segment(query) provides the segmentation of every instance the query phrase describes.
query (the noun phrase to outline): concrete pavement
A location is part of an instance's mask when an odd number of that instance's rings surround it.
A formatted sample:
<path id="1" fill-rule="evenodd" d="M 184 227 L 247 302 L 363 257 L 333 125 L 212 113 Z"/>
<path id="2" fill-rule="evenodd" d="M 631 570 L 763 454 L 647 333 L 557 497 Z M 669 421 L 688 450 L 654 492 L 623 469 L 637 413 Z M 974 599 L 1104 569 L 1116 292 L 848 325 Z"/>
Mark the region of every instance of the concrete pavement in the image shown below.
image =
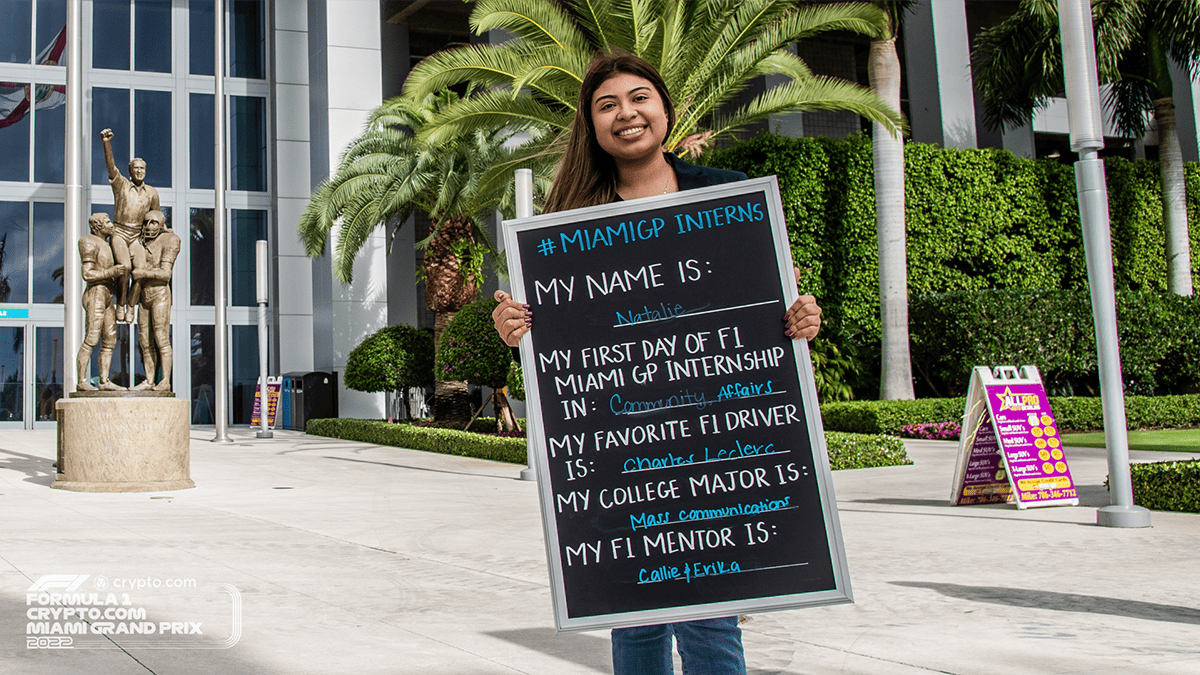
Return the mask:
<path id="1" fill-rule="evenodd" d="M 266 441 L 241 428 L 230 445 L 211 444 L 212 431 L 192 430 L 191 461 L 195 489 L 163 493 L 87 494 L 53 490 L 54 431 L 0 432 L 0 673 L 7 675 L 398 674 L 611 673 L 606 633 L 554 634 L 535 484 L 516 480 L 521 467 L 281 432 Z M 1085 505 L 1020 511 L 1011 506 L 949 507 L 956 443 L 909 441 L 914 466 L 835 472 L 834 478 L 856 604 L 754 615 L 743 627 L 749 672 L 756 674 L 1100 674 L 1193 675 L 1200 672 L 1200 515 L 1154 512 L 1152 529 L 1124 530 L 1095 527 L 1096 507 L 1108 502 L 1102 483 L 1107 470 L 1103 450 L 1066 449 Z M 156 626 L 154 635 L 75 636 L 73 649 L 27 648 L 27 626 L 43 605 L 27 591 L 40 580 L 46 592 L 97 592 Z M 1182 454 L 1134 452 L 1135 461 L 1183 458 Z"/>

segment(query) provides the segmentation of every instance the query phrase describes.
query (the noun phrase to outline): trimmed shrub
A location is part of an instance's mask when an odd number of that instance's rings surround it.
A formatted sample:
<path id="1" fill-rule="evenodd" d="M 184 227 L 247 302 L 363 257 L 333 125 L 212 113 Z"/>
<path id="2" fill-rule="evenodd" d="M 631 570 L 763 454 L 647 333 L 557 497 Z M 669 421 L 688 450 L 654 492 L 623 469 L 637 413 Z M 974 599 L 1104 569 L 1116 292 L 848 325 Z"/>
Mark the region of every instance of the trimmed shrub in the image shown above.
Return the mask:
<path id="1" fill-rule="evenodd" d="M 512 359 L 511 350 L 500 338 L 494 328 L 490 313 L 498 304 L 494 299 L 488 298 L 467 305 L 460 309 L 441 334 L 435 365 L 436 372 L 444 379 L 465 381 L 471 384 L 486 386 L 497 389 L 505 386 Z"/>
<path id="2" fill-rule="evenodd" d="M 306 425 L 306 434 L 452 455 L 473 457 L 524 465 L 527 461 L 526 439 L 501 437 L 441 428 L 419 426 L 407 423 L 391 423 L 380 421 L 337 418 L 309 420 Z M 899 438 L 828 432 L 826 438 L 831 467 L 835 470 L 911 464 Z"/>
<path id="3" fill-rule="evenodd" d="M 1072 166 L 1050 159 L 1028 160 L 998 149 L 954 150 L 918 143 L 905 144 L 907 261 L 909 296 L 995 289 L 1087 289 L 1087 274 Z M 825 313 L 822 336 L 849 354 L 848 345 L 859 346 L 861 372 L 848 371 L 856 397 L 875 397 L 878 391 L 879 307 L 872 150 L 869 138 L 792 138 L 763 134 L 703 157 L 709 166 L 743 171 L 752 177 L 777 175 L 794 263 L 801 269 L 800 290 L 817 296 Z M 1116 279 L 1118 291 L 1160 292 L 1166 289 L 1165 240 L 1156 161 L 1105 158 Z M 1200 165 L 1185 164 L 1189 221 L 1200 223 Z M 1200 276 L 1200 227 L 1190 228 L 1193 277 Z M 1191 390 L 1159 377 L 1158 383 L 1177 393 Z M 1141 379 L 1136 379 L 1134 392 L 1147 393 Z"/>
<path id="4" fill-rule="evenodd" d="M 1091 302 L 1087 291 L 1004 290 L 955 292 L 914 298 L 909 302 L 913 368 L 925 387 L 936 395 L 963 394 L 973 366 L 980 364 L 1031 364 L 1037 366 L 1050 393 L 1098 395 L 1098 365 Z M 1117 314 L 1123 376 L 1126 390 L 1129 394 L 1180 393 L 1200 385 L 1200 298 L 1178 296 L 1162 292 L 1124 292 L 1117 293 Z"/>
<path id="5" fill-rule="evenodd" d="M 1135 504 L 1154 510 L 1200 513 L 1200 461 L 1193 460 L 1147 463 L 1135 463 L 1130 465 L 1132 480 L 1133 495 Z"/>
<path id="6" fill-rule="evenodd" d="M 903 426 L 944 422 L 961 423 L 966 398 L 922 399 L 906 401 L 860 401 L 824 403 L 820 406 L 824 429 L 833 431 L 900 436 Z M 1157 396 L 1125 396 L 1127 429 L 1200 427 L 1200 394 Z M 1067 432 L 1103 430 L 1102 400 L 1098 397 L 1063 397 L 1049 396 L 1049 402 L 1060 431 Z"/>
<path id="7" fill-rule="evenodd" d="M 523 377 L 523 373 L 519 364 L 514 361 L 510 368 L 506 383 L 508 396 L 519 401 L 525 401 L 526 396 Z"/>
<path id="8" fill-rule="evenodd" d="M 346 386 L 352 390 L 367 392 L 386 392 L 403 390 L 409 387 L 421 387 L 432 386 L 434 382 L 434 348 L 432 332 L 405 325 L 395 325 L 385 327 L 369 335 L 349 354 L 344 375 Z"/>
<path id="9" fill-rule="evenodd" d="M 464 456 L 518 464 L 526 464 L 526 441 L 522 438 L 506 438 L 448 429 L 421 427 L 403 423 L 399 424 L 382 421 L 339 418 L 309 420 L 306 424 L 306 434 L 459 456 Z"/>
<path id="10" fill-rule="evenodd" d="M 921 399 L 906 401 L 866 401 L 832 402 L 821 405 L 821 414 L 826 430 L 867 434 L 879 434 L 899 436 L 902 427 L 911 424 L 961 421 L 966 398 L 948 399 Z"/>
<path id="11" fill-rule="evenodd" d="M 887 436 L 832 432 L 826 432 L 826 443 L 832 470 L 840 470 L 904 465 L 909 465 L 913 463 L 907 456 L 903 443 L 900 439 Z"/>
<path id="12" fill-rule="evenodd" d="M 441 334 L 435 365 L 436 372 L 445 379 L 466 381 L 470 384 L 486 386 L 494 390 L 491 399 L 501 424 L 497 428 L 511 429 L 516 422 L 502 390 L 506 385 L 513 362 L 511 348 L 503 342 L 495 331 L 491 313 L 499 303 L 493 299 L 487 298 L 469 304 L 460 309 Z"/>

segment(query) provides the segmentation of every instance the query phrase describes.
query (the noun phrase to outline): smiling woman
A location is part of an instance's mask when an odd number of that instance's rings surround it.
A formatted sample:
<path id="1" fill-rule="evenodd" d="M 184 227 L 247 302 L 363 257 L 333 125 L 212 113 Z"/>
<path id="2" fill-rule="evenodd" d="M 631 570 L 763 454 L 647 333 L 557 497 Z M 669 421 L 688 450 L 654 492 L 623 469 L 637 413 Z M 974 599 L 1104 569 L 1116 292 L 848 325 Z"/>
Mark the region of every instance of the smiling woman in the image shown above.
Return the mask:
<path id="1" fill-rule="evenodd" d="M 646 61 L 625 53 L 600 54 L 592 60 L 583 79 L 567 145 L 546 201 L 545 213 L 562 211 L 745 180 L 746 174 L 690 165 L 662 150 L 676 120 L 674 107 L 661 75 Z M 613 667 L 616 675 L 668 675 L 673 672 L 672 642 L 678 647 L 684 671 L 744 675 L 746 667 L 736 615 L 655 625 L 614 628 L 612 634 Z M 494 295 L 499 304 L 493 314 L 494 327 L 508 346 L 515 347 L 532 325 L 532 312 L 500 290 Z M 597 281 L 588 276 L 588 296 L 661 285 L 656 264 L 633 270 L 618 271 Z M 609 400 L 611 414 L 631 415 L 654 410 L 708 405 L 702 395 L 684 390 L 658 400 L 624 400 L 617 394 Z M 790 338 L 812 337 L 818 331 L 820 310 L 811 296 L 803 296 L 783 318 L 783 329 Z M 663 439 L 689 436 L 685 422 L 675 420 L 626 428 L 633 444 Z M 649 483 L 612 492 L 612 505 L 654 499 Z M 573 379 L 563 383 L 585 391 L 624 384 L 619 369 L 592 382 Z M 692 535 L 724 541 L 727 530 L 695 530 Z M 611 443 L 626 443 L 618 431 L 607 435 Z M 621 362 L 630 355 L 618 349 L 613 362 Z M 785 424 L 793 420 L 786 416 L 782 422 L 771 416 L 766 423 Z M 694 361 L 678 368 L 709 368 Z M 605 505 L 607 488 L 600 493 L 600 504 Z M 591 250 L 597 237 L 585 237 Z M 598 240 L 611 246 L 606 232 Z M 723 570 L 739 571 L 735 562 Z M 747 419 L 746 426 L 757 426 L 758 421 Z M 659 540 L 675 535 L 659 533 Z M 697 574 L 717 574 L 701 569 Z M 565 253 L 569 241 L 561 241 Z"/>
<path id="2" fill-rule="evenodd" d="M 596 58 L 585 75 L 580 89 L 577 110 L 586 113 L 577 115 L 570 128 L 568 145 L 547 198 L 545 212 L 554 212 L 679 190 L 674 170 L 660 148 L 675 124 L 675 108 L 660 74 L 647 62 L 629 54 L 612 54 Z"/>

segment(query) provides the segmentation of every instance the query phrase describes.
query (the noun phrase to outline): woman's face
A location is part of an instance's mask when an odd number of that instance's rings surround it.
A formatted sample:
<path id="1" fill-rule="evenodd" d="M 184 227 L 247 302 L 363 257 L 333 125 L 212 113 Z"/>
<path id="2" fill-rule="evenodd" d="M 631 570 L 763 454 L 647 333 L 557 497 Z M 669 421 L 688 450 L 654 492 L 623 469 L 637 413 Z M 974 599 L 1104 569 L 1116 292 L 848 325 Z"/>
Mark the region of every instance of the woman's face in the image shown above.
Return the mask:
<path id="1" fill-rule="evenodd" d="M 591 110 L 593 124 L 599 146 L 618 161 L 643 159 L 651 154 L 660 152 L 668 130 L 668 120 L 663 99 L 650 81 L 639 76 L 627 73 L 618 73 L 601 84 L 592 97 Z"/>

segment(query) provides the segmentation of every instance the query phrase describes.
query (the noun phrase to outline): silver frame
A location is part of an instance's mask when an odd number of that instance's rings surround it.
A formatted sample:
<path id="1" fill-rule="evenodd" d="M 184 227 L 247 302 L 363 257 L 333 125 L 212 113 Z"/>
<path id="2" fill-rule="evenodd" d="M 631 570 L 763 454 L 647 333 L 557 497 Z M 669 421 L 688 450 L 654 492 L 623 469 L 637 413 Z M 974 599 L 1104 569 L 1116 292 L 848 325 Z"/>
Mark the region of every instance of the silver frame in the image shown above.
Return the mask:
<path id="1" fill-rule="evenodd" d="M 807 341 L 792 341 L 813 455 L 814 466 L 836 587 L 832 590 L 575 618 L 567 616 L 563 574 L 557 553 L 560 547 L 554 516 L 553 492 L 551 484 L 545 436 L 537 431 L 542 428 L 541 400 L 536 374 L 531 367 L 537 361 L 528 332 L 519 343 L 526 393 L 529 452 L 536 468 L 556 628 L 559 633 L 638 625 L 644 625 L 749 613 L 853 603 L 848 567 Z M 556 213 L 504 221 L 502 225 L 513 296 L 517 302 L 527 302 L 517 237 L 521 233 L 587 219 L 609 217 L 739 195 L 762 194 L 767 203 L 780 281 L 787 307 L 798 298 L 782 205 L 775 176 L 739 182 Z"/>

